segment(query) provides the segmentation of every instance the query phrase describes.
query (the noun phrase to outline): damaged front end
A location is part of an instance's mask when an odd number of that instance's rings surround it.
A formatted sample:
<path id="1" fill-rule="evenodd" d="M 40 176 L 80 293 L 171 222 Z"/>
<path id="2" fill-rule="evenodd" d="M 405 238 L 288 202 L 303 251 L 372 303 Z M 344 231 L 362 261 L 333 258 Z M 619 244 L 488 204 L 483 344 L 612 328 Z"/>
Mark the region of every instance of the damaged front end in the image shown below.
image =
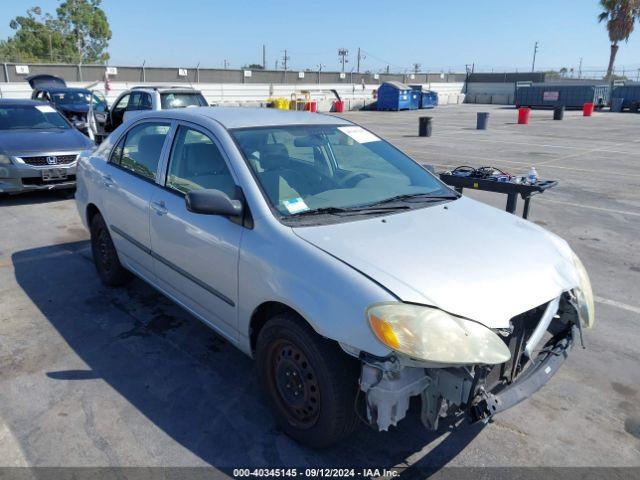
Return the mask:
<path id="1" fill-rule="evenodd" d="M 367 419 L 376 428 L 384 431 L 405 417 L 409 407 L 410 398 L 419 395 L 421 399 L 421 420 L 426 427 L 434 430 L 438 428 L 439 419 L 453 415 L 465 415 L 471 421 L 487 421 L 494 415 L 513 406 L 527 398 L 540 388 L 555 374 L 566 358 L 576 339 L 581 339 L 581 323 L 574 293 L 567 292 L 545 304 L 511 318 L 510 328 L 494 332 L 508 351 L 508 358 L 490 362 L 437 364 L 399 353 L 383 359 L 362 354 L 362 372 L 359 389 L 365 394 Z M 479 344 L 474 348 L 488 347 L 496 351 L 496 347 L 486 337 L 484 344 Z M 491 360 L 498 360 L 500 356 L 495 353 L 484 357 Z M 466 358 L 480 354 L 466 351 L 461 354 Z"/>

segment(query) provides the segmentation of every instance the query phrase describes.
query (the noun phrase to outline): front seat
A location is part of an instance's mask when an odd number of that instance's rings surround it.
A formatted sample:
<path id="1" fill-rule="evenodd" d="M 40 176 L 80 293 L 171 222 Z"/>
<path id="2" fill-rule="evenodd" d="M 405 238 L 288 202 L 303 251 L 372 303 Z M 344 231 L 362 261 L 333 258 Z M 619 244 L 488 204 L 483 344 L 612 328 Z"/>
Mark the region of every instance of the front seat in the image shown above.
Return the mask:
<path id="1" fill-rule="evenodd" d="M 185 145 L 185 148 L 180 176 L 205 189 L 214 189 L 222 191 L 231 197 L 235 197 L 235 183 L 218 148 L 213 143 L 193 143 L 195 144 Z"/>
<path id="2" fill-rule="evenodd" d="M 277 143 L 263 145 L 260 149 L 260 165 L 263 171 L 257 174 L 265 191 L 272 202 L 277 208 L 282 209 L 283 201 L 301 197 L 300 193 L 295 189 L 285 177 L 291 171 L 295 175 L 297 173 L 288 169 L 291 161 L 287 148 L 282 144 Z"/>

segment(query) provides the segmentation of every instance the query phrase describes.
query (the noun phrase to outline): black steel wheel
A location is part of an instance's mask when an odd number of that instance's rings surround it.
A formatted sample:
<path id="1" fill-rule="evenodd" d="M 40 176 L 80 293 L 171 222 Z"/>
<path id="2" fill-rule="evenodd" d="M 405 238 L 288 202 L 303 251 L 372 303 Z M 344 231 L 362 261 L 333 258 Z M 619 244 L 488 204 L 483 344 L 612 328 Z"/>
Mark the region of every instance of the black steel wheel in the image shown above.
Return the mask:
<path id="1" fill-rule="evenodd" d="M 270 406 L 280 427 L 290 436 L 302 444 L 317 448 L 327 447 L 348 435 L 354 429 L 357 419 L 354 407 L 358 387 L 359 361 L 342 351 L 338 345 L 316 334 L 301 318 L 290 312 L 283 312 L 272 317 L 260 331 L 257 342 L 256 355 L 258 375 Z"/>
<path id="2" fill-rule="evenodd" d="M 90 228 L 92 252 L 95 266 L 101 279 L 105 285 L 113 287 L 120 286 L 129 280 L 131 275 L 121 264 L 111 238 L 110 234 L 102 216 L 98 212 L 92 219 Z"/>

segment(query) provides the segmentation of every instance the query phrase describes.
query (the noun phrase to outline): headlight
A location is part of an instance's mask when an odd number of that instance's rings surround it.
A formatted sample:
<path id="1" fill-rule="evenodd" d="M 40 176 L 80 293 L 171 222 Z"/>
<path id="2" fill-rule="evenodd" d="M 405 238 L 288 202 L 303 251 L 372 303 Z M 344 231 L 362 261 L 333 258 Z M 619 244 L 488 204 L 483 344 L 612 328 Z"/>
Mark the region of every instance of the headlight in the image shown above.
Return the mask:
<path id="1" fill-rule="evenodd" d="M 435 308 L 401 303 L 380 303 L 368 307 L 366 314 L 375 335 L 381 342 L 394 350 L 416 359 L 442 364 L 499 364 L 510 360 L 510 350 L 497 334 L 481 324 L 454 316 Z"/>
<path id="2" fill-rule="evenodd" d="M 0 165 L 8 165 L 12 164 L 12 162 L 9 156 L 2 154 L 0 154 Z"/>
<path id="3" fill-rule="evenodd" d="M 579 283 L 578 287 L 573 290 L 576 298 L 578 313 L 582 325 L 588 328 L 593 327 L 595 320 L 595 309 L 593 293 L 589 277 L 584 266 L 576 254 L 572 252 L 572 259 L 577 271 Z"/>

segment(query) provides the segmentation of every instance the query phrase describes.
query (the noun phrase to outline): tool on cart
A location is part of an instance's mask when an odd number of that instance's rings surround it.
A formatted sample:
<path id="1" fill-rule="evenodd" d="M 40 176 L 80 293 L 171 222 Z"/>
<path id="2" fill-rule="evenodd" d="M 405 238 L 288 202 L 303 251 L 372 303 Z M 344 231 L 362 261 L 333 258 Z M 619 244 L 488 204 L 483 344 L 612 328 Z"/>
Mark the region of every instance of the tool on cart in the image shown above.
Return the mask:
<path id="1" fill-rule="evenodd" d="M 539 194 L 556 185 L 557 181 L 539 179 L 536 169 L 532 166 L 527 176 L 517 176 L 497 168 L 489 166 L 475 167 L 463 165 L 452 170 L 443 172 L 439 174 L 441 180 L 454 188 L 461 194 L 464 188 L 468 188 L 505 194 L 507 195 L 506 211 L 515 215 L 518 194 L 524 201 L 523 218 L 527 219 L 530 208 L 530 200 L 532 196 Z"/>

